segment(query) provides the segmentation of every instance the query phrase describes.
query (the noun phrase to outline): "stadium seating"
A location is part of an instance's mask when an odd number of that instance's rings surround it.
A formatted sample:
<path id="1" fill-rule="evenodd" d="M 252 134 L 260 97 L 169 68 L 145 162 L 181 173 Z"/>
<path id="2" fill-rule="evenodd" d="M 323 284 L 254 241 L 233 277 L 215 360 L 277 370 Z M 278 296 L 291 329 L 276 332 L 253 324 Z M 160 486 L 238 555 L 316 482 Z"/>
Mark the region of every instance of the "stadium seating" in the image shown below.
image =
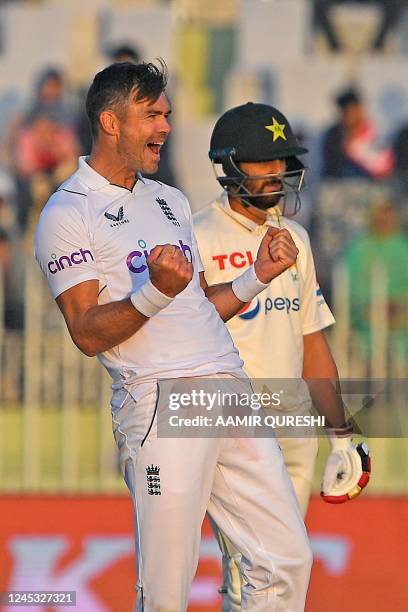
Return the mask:
<path id="1" fill-rule="evenodd" d="M 183 189 L 190 200 L 191 207 L 194 212 L 206 205 L 221 191 L 215 179 L 208 156 L 211 133 L 216 120 L 215 116 L 213 119 L 196 121 L 184 121 L 178 125 L 173 135 L 173 151 L 177 160 L 178 168 L 183 179 Z"/>
<path id="2" fill-rule="evenodd" d="M 172 30 L 172 11 L 170 3 L 148 6 L 138 6 L 112 7 L 103 12 L 102 20 L 103 38 L 101 42 L 104 48 L 108 48 L 113 45 L 128 42 L 139 48 L 143 57 L 150 61 L 157 57 L 163 57 L 171 70 L 174 66 L 173 57 Z"/>
<path id="3" fill-rule="evenodd" d="M 37 5 L 33 6 L 22 3 L 13 3 L 1 7 L 0 15 L 3 41 L 3 50 L 0 62 L 0 82 L 7 79 L 8 87 L 19 87 L 25 95 L 32 82 L 32 78 L 38 71 L 51 64 L 60 66 L 67 65 L 69 47 L 68 40 L 71 29 L 71 11 L 68 7 L 60 6 L 45 6 Z"/>
<path id="4" fill-rule="evenodd" d="M 304 58 L 310 29 L 309 25 L 310 19 L 310 4 L 301 0 L 275 0 L 267 2 L 260 0 L 241 0 L 238 27 L 238 37 L 240 41 L 238 52 L 238 62 L 243 65 L 254 66 L 267 66 L 271 63 L 281 58 L 283 62 Z"/>
<path id="5" fill-rule="evenodd" d="M 341 57 L 334 58 L 309 58 L 307 62 L 303 61 L 295 61 L 286 63 L 283 71 L 278 63 L 271 69 L 275 77 L 277 95 L 275 101 L 277 106 L 285 109 L 285 113 L 293 119 L 305 124 L 309 128 L 321 128 L 333 119 L 334 106 L 333 101 L 335 94 L 349 83 L 350 75 L 350 66 L 345 58 Z"/>

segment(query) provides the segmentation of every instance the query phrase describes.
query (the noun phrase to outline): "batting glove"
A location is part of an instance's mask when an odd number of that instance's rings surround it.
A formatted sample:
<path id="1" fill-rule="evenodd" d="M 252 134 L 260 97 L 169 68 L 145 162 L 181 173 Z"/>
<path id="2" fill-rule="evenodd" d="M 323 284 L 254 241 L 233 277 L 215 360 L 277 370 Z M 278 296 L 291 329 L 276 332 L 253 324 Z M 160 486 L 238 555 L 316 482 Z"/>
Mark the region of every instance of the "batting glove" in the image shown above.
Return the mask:
<path id="1" fill-rule="evenodd" d="M 371 469 L 371 461 L 368 447 L 365 443 L 361 443 L 356 446 L 352 442 L 353 430 L 351 425 L 347 424 L 343 428 L 327 430 L 331 449 L 325 468 L 321 490 L 321 495 L 324 501 L 330 503 L 342 503 L 354 498 L 365 488 L 369 481 Z"/>

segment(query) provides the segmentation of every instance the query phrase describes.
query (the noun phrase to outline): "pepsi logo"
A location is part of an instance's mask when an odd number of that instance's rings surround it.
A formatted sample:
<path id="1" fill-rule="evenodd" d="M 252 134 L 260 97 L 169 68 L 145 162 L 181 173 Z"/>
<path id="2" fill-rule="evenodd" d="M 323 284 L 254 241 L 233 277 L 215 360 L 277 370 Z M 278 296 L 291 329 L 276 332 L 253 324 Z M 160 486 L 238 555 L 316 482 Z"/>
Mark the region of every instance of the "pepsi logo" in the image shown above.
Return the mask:
<path id="1" fill-rule="evenodd" d="M 238 312 L 238 316 L 244 320 L 250 320 L 256 317 L 260 310 L 260 302 L 257 296 L 248 303 Z"/>

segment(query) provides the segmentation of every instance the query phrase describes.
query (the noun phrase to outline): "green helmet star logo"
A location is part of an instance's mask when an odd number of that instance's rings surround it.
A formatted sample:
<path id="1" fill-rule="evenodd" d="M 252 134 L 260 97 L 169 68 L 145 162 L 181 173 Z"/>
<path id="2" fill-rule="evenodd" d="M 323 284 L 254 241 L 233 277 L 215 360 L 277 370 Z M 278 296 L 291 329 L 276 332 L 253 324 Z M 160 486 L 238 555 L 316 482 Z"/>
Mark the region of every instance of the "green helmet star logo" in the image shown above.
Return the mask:
<path id="1" fill-rule="evenodd" d="M 265 126 L 265 128 L 273 133 L 273 142 L 275 142 L 278 138 L 282 138 L 283 140 L 287 140 L 286 136 L 284 132 L 286 125 L 284 124 L 279 124 L 279 123 L 273 116 L 272 120 L 272 124 L 270 125 Z"/>

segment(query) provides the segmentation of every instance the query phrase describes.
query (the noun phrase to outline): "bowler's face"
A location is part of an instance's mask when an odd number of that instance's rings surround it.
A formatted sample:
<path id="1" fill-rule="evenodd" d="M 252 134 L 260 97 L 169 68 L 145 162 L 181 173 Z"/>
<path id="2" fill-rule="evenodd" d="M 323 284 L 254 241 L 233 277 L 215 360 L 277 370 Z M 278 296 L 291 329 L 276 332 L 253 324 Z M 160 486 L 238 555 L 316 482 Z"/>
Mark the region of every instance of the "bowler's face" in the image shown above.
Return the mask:
<path id="1" fill-rule="evenodd" d="M 146 100 L 138 102 L 129 102 L 126 106 L 120 121 L 120 131 L 118 141 L 118 151 L 125 164 L 136 172 L 139 171 L 143 174 L 152 174 L 157 171 L 160 158 L 160 150 L 171 130 L 168 119 L 171 110 L 165 94 L 163 92 L 154 103 Z"/>

